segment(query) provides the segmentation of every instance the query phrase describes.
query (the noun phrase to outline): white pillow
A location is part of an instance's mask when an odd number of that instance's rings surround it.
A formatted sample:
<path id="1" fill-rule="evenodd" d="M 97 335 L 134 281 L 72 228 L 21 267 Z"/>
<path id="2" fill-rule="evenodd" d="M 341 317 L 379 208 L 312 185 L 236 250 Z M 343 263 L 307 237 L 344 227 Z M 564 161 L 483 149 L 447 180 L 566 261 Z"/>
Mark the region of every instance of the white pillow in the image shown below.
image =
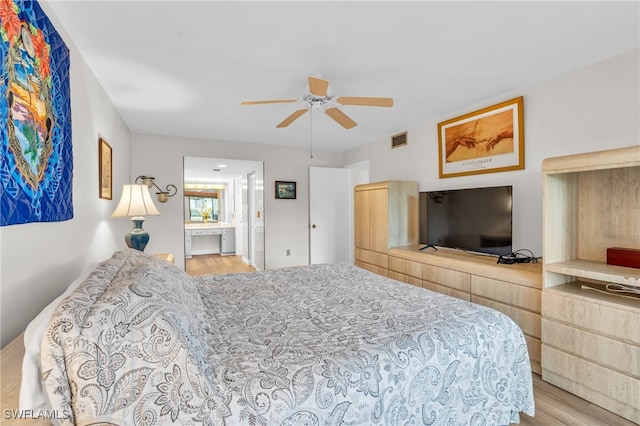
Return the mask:
<path id="1" fill-rule="evenodd" d="M 96 268 L 97 263 L 88 266 L 80 276 L 68 286 L 64 293 L 59 296 L 43 309 L 28 325 L 24 333 L 25 354 L 23 359 L 22 370 L 22 378 L 20 391 L 19 408 L 25 410 L 37 410 L 46 409 L 47 401 L 41 379 L 40 361 L 41 357 L 41 343 L 51 322 L 55 310 L 63 299 L 76 289 L 89 275 Z"/>

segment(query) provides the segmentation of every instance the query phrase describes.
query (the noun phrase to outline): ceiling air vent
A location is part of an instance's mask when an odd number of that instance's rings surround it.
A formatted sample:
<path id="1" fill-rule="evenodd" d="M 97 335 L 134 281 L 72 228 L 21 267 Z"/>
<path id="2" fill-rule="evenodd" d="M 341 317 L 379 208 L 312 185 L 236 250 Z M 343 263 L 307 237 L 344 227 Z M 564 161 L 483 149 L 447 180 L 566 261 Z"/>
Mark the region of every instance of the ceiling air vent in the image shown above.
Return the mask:
<path id="1" fill-rule="evenodd" d="M 402 146 L 407 145 L 407 132 L 403 132 L 403 133 L 398 134 L 391 137 L 391 146 L 392 148 L 396 148 Z"/>

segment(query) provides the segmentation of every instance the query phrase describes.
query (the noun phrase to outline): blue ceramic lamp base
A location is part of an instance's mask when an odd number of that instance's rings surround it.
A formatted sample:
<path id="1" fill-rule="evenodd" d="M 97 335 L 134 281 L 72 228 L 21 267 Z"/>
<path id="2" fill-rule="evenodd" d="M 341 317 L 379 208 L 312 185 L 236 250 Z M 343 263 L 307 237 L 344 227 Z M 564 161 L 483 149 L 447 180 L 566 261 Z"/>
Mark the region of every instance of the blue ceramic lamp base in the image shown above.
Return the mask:
<path id="1" fill-rule="evenodd" d="M 149 240 L 149 235 L 147 231 L 142 228 L 142 224 L 145 220 L 145 218 L 140 216 L 130 218 L 133 223 L 133 229 L 125 235 L 125 241 L 128 247 L 141 251 L 145 251 L 144 250 Z"/>

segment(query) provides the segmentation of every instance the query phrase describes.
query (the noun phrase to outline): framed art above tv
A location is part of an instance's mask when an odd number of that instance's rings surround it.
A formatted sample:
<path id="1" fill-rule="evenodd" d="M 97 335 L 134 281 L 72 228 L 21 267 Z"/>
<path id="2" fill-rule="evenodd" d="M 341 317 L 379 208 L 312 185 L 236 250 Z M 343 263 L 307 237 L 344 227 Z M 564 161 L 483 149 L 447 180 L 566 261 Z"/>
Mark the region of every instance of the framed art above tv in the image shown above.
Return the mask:
<path id="1" fill-rule="evenodd" d="M 524 135 L 523 112 L 523 96 L 510 100 L 442 122 L 438 124 L 439 177 L 441 178 L 524 169 Z"/>

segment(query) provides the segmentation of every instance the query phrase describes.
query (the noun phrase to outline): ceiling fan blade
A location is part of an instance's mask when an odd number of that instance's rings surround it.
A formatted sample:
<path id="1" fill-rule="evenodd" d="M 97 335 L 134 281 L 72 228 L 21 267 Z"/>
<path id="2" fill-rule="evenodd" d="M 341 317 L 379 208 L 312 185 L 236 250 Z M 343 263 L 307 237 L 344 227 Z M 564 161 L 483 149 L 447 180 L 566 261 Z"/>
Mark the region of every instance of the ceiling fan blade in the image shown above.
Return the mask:
<path id="1" fill-rule="evenodd" d="M 300 109 L 296 111 L 289 116 L 275 127 L 279 128 L 283 128 L 288 126 L 294 121 L 307 112 L 308 108 L 303 108 L 305 109 Z"/>
<path id="2" fill-rule="evenodd" d="M 325 79 L 313 76 L 310 76 L 308 80 L 309 80 L 309 90 L 311 94 L 315 96 L 322 97 L 326 96 L 329 84 L 329 81 Z"/>
<path id="3" fill-rule="evenodd" d="M 393 98 L 362 97 L 338 97 L 336 101 L 342 105 L 353 105 L 368 106 L 389 107 L 393 107 Z"/>
<path id="4" fill-rule="evenodd" d="M 263 104 L 284 103 L 290 103 L 297 102 L 297 100 L 295 99 L 286 99 L 284 100 L 274 100 L 254 101 L 245 101 L 241 102 L 241 105 L 252 105 Z"/>
<path id="5" fill-rule="evenodd" d="M 358 124 L 347 116 L 347 115 L 337 108 L 329 108 L 324 112 L 346 129 L 350 129 L 356 126 Z"/>

